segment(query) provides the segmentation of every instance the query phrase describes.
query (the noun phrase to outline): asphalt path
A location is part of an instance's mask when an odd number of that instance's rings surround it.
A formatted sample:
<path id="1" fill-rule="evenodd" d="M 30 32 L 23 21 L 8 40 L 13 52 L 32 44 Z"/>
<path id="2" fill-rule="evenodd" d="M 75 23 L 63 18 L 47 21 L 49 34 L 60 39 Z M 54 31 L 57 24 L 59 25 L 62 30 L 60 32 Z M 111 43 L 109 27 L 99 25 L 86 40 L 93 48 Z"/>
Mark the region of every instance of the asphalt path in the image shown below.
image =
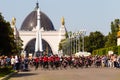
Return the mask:
<path id="1" fill-rule="evenodd" d="M 35 68 L 31 68 L 30 71 L 19 72 L 11 77 L 9 80 L 120 80 L 120 69 L 110 68 L 86 68 L 80 69 L 82 68 L 74 69 L 76 68 L 72 69 L 69 68 L 67 69 L 50 70 L 44 70 L 40 68 L 36 70 L 33 69 Z"/>

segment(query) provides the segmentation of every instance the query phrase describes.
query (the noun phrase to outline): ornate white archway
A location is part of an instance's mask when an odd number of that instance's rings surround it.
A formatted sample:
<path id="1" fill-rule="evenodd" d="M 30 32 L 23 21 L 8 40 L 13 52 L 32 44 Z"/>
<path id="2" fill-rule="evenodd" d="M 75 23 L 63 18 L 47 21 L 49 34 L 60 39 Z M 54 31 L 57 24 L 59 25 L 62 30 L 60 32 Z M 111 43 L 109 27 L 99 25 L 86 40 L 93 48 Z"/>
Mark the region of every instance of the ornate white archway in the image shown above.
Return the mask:
<path id="1" fill-rule="evenodd" d="M 46 41 L 50 46 L 52 50 L 53 54 L 58 54 L 59 44 L 60 41 L 65 38 L 66 31 L 64 27 L 61 27 L 60 30 L 56 31 L 41 31 L 42 37 L 42 39 Z M 35 38 L 36 38 L 36 31 L 19 31 L 20 38 L 23 40 L 23 50 L 24 50 L 28 43 L 30 41 Z"/>

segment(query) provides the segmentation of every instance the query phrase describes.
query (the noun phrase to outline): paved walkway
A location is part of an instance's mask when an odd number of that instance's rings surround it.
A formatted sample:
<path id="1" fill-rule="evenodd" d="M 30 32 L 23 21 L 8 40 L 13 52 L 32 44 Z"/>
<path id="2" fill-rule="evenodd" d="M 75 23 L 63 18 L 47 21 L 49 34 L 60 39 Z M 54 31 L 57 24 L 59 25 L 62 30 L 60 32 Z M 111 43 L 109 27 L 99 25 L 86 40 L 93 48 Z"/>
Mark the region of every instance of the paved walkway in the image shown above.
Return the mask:
<path id="1" fill-rule="evenodd" d="M 80 69 L 70 69 L 64 70 L 66 69 L 58 70 L 43 70 L 39 69 L 37 70 L 31 69 L 31 71 L 25 72 L 19 72 L 19 73 L 12 76 L 9 80 L 120 80 L 120 69 L 106 68 L 82 68 L 84 69 L 78 68 Z"/>

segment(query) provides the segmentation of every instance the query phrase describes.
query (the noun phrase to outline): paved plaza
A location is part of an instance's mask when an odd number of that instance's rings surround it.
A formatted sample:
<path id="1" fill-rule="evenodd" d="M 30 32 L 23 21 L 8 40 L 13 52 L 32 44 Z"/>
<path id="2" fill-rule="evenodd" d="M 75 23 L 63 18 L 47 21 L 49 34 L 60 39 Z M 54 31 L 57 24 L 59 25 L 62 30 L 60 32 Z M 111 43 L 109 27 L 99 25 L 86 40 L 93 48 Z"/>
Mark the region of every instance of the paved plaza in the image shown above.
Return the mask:
<path id="1" fill-rule="evenodd" d="M 9 80 L 120 80 L 120 69 L 108 68 L 86 68 L 80 69 L 82 68 L 77 69 L 73 68 L 75 69 L 68 69 L 64 70 L 66 69 L 58 70 L 43 70 L 39 68 L 38 70 L 34 70 L 33 67 L 30 71 L 26 72 L 19 72 L 19 73 L 12 76 Z"/>

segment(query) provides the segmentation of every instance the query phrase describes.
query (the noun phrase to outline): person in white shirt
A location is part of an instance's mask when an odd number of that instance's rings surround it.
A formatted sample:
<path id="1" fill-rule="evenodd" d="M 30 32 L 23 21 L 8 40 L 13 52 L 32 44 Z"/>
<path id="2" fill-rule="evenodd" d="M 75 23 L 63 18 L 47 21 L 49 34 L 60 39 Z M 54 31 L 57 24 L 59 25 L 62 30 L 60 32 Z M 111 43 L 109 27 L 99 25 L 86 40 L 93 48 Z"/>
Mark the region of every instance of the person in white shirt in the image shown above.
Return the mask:
<path id="1" fill-rule="evenodd" d="M 11 65 L 14 70 L 15 64 L 15 60 L 14 56 L 11 56 Z"/>

